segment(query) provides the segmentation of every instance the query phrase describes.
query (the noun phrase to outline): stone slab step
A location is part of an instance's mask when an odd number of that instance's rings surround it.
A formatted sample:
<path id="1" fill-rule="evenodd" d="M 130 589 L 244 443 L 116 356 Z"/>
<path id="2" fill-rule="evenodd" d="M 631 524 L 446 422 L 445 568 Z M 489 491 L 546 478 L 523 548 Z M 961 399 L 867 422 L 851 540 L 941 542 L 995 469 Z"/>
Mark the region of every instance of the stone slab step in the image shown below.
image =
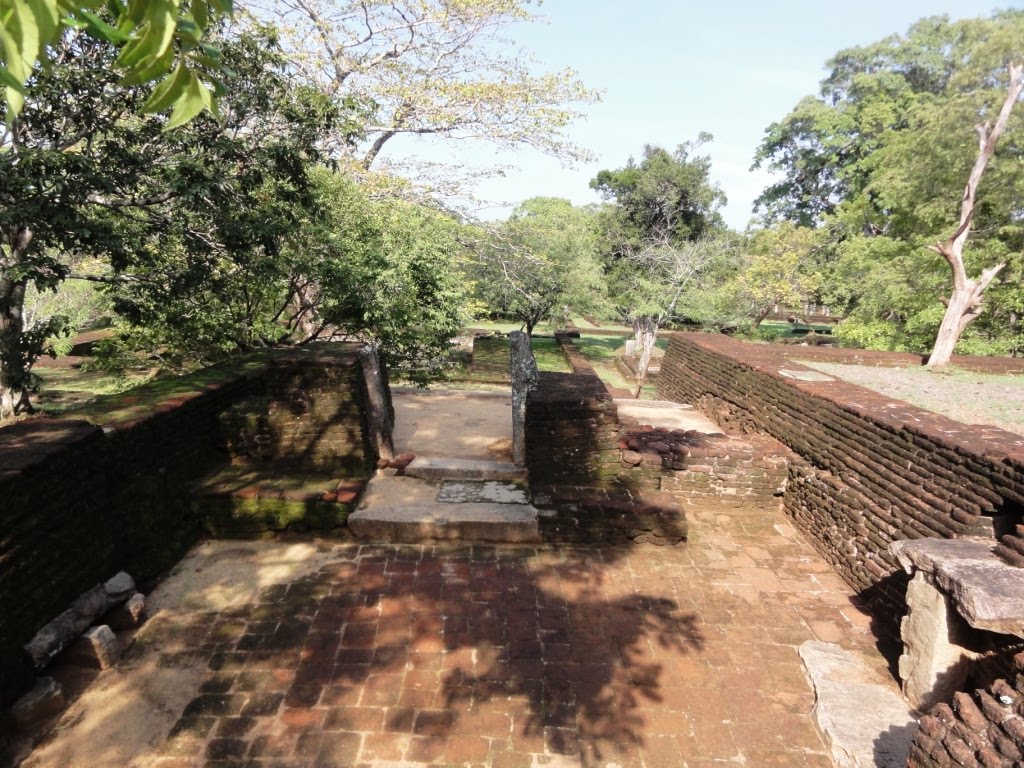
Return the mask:
<path id="1" fill-rule="evenodd" d="M 650 401 L 615 399 L 615 403 L 620 420 L 634 420 L 641 425 L 649 425 L 656 428 L 692 430 L 707 434 L 718 434 L 722 431 L 713 421 L 689 405 L 676 403 L 669 401 Z"/>
<path id="2" fill-rule="evenodd" d="M 882 678 L 858 655 L 837 645 L 818 641 L 808 641 L 799 646 L 799 653 L 814 690 L 816 700 L 812 715 L 829 748 L 834 764 L 839 768 L 902 768 L 907 765 L 910 743 L 918 726 L 908 706 L 891 680 Z"/>
<path id="3" fill-rule="evenodd" d="M 405 471 L 406 476 L 428 480 L 445 480 L 450 479 L 503 481 L 512 482 L 526 479 L 526 471 L 516 467 L 513 463 L 484 460 L 444 458 L 438 457 L 419 456 L 409 464 Z"/>
<path id="4" fill-rule="evenodd" d="M 456 504 L 434 503 L 429 504 L 394 507 L 376 507 L 358 510 L 349 516 L 348 525 L 354 536 L 365 540 L 411 543 L 433 540 L 459 540 L 516 543 L 539 542 L 538 511 L 529 504 L 461 503 Z"/>

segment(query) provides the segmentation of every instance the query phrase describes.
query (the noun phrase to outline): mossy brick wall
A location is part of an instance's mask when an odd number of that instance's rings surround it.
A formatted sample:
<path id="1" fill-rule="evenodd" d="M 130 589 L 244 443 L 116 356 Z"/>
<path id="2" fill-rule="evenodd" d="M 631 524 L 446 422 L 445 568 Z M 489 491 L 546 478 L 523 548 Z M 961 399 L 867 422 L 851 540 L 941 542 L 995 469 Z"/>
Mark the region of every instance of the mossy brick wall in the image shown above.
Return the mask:
<path id="1" fill-rule="evenodd" d="M 370 462 L 365 441 L 362 412 L 364 399 L 360 367 L 348 358 L 340 364 L 322 358 L 315 364 L 297 364 L 290 358 L 270 360 L 268 375 L 261 380 L 261 388 L 250 397 L 239 400 L 224 411 L 220 418 L 233 462 L 257 463 L 272 462 L 275 466 L 294 465 L 320 471 L 359 470 Z"/>
<path id="2" fill-rule="evenodd" d="M 562 373 L 540 372 L 536 389 L 529 394 L 526 412 L 526 459 L 534 502 L 551 513 L 541 519 L 541 533 L 548 541 L 565 542 L 623 544 L 627 542 L 673 544 L 686 539 L 685 517 L 674 498 L 662 496 L 656 490 L 660 468 L 648 467 L 649 481 L 632 474 L 625 485 L 618 476 L 625 470 L 621 462 L 620 431 L 615 404 L 600 379 L 592 373 Z"/>
<path id="3" fill-rule="evenodd" d="M 617 474 L 619 457 L 617 412 L 613 401 L 599 378 L 593 374 L 540 372 L 537 387 L 528 397 L 526 421 L 526 453 L 531 485 L 540 487 L 562 485 L 595 486 L 607 485 Z"/>
<path id="4" fill-rule="evenodd" d="M 1024 439 L 995 428 L 965 425 L 839 380 L 808 381 L 791 378 L 815 373 L 788 359 L 776 347 L 745 343 L 723 336 L 678 333 L 671 339 L 658 387 L 662 397 L 697 406 L 726 428 L 736 432 L 765 431 L 794 451 L 802 459 L 791 463 L 783 507 L 838 572 L 872 605 L 881 629 L 895 634 L 904 608 L 905 576 L 887 548 L 896 539 L 969 535 L 994 536 L 1020 519 L 1024 498 Z"/>
<path id="5" fill-rule="evenodd" d="M 11 701 L 30 679 L 28 663 L 21 646 L 83 592 L 122 569 L 139 579 L 151 578 L 174 563 L 200 535 L 199 519 L 190 511 L 189 490 L 197 478 L 230 459 L 228 435 L 222 417 L 234 404 L 254 397 L 286 410 L 290 417 L 278 455 L 342 457 L 355 464 L 370 458 L 358 418 L 363 386 L 355 346 L 344 345 L 329 349 L 267 354 L 242 362 L 212 367 L 190 376 L 156 382 L 123 395 L 110 397 L 66 417 L 32 420 L 0 429 L 0 597 L 0 706 Z M 310 433 L 303 423 L 322 406 L 301 390 L 304 385 L 332 400 L 317 388 L 324 382 L 328 390 L 344 389 L 345 409 L 335 402 L 327 408 L 333 416 Z M 346 423 L 340 427 L 327 423 L 340 416 Z M 302 448 L 297 436 L 305 434 L 306 448 Z"/>

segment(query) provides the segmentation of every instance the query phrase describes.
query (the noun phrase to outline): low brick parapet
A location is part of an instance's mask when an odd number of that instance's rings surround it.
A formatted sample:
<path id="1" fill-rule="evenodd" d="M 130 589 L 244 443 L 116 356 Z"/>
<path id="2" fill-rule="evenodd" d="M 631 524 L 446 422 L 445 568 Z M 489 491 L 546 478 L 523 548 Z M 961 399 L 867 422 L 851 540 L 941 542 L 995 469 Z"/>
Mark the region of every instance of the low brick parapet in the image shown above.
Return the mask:
<path id="1" fill-rule="evenodd" d="M 1024 438 L 993 427 L 967 425 L 808 369 L 772 345 L 745 343 L 719 334 L 676 334 L 670 341 L 658 388 L 662 397 L 695 405 L 735 435 L 765 431 L 787 446 L 802 460 L 792 463 L 783 506 L 842 576 L 874 603 L 882 625 L 895 633 L 903 602 L 906 579 L 888 548 L 891 542 L 909 538 L 978 535 L 993 538 L 1020 520 L 1024 498 Z"/>
<path id="2" fill-rule="evenodd" d="M 190 505 L 190 491 L 198 479 L 233 459 L 356 473 L 373 460 L 363 424 L 364 383 L 359 371 L 358 344 L 269 351 L 175 378 L 161 379 L 119 395 L 108 396 L 62 417 L 39 417 L 0 430 L 0 593 L 3 597 L 3 617 L 0 621 L 0 706 L 14 698 L 28 684 L 28 670 L 21 647 L 42 627 L 89 587 L 122 569 L 145 581 L 174 564 L 202 533 L 201 520 Z"/>

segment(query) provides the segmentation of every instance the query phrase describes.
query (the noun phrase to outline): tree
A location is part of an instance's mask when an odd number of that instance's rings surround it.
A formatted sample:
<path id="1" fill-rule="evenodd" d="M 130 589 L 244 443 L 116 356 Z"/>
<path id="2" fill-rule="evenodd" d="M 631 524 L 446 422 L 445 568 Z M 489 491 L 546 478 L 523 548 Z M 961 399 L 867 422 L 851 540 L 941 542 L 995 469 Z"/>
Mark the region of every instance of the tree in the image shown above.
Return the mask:
<path id="1" fill-rule="evenodd" d="M 985 170 L 995 151 L 997 142 L 1006 128 L 1012 110 L 1024 89 L 1024 64 L 1011 64 L 1008 69 L 1010 82 L 1007 96 L 993 124 L 975 125 L 979 140 L 979 152 L 963 194 L 959 226 L 952 236 L 932 247 L 948 262 L 952 272 L 953 291 L 945 305 L 946 311 L 928 362 L 928 367 L 941 367 L 947 365 L 959 338 L 967 326 L 980 315 L 984 290 L 1005 267 L 1005 262 L 984 269 L 977 279 L 968 277 L 963 258 L 963 248 L 970 233 L 979 185 Z"/>
<path id="2" fill-rule="evenodd" d="M 320 157 L 316 145 L 338 116 L 324 97 L 289 80 L 285 58 L 275 48 L 271 31 L 250 35 L 223 44 L 225 61 L 234 69 L 233 90 L 224 98 L 222 123 L 203 116 L 177 131 L 167 132 L 165 118 L 138 116 L 138 107 L 146 97 L 142 89 L 122 87 L 112 70 L 114 48 L 78 31 L 64 35 L 53 66 L 39 74 L 24 108 L 4 135 L 0 171 L 6 182 L 0 194 L 0 397 L 0 417 L 30 408 L 31 362 L 45 351 L 45 338 L 25 332 L 23 306 L 27 287 L 50 288 L 69 276 L 68 260 L 84 255 L 101 258 L 110 270 L 87 277 L 116 285 L 115 305 L 132 321 L 183 328 L 182 341 L 232 338 L 241 346 L 257 341 L 259 332 L 237 308 L 252 309 L 254 300 L 235 277 L 266 268 L 272 257 L 306 201 L 306 166 Z M 226 305 L 236 308 L 227 318 L 216 311 Z M 262 290 L 265 274 L 254 282 Z M 203 333 L 195 333 L 201 317 Z"/>
<path id="3" fill-rule="evenodd" d="M 169 127 L 183 124 L 205 109 L 216 111 L 214 93 L 222 88 L 217 78 L 223 74 L 219 49 L 203 40 L 211 23 L 232 12 L 232 0 L 190 0 L 186 6 L 181 0 L 137 0 L 106 2 L 100 0 L 0 0 L 0 82 L 4 87 L 4 103 L 8 123 L 21 111 L 34 70 L 41 59 L 47 59 L 70 29 L 84 29 L 97 40 L 119 45 L 120 53 L 112 64 L 123 73 L 125 86 L 140 86 L 163 78 L 140 108 L 144 112 L 161 112 L 172 109 Z"/>
<path id="4" fill-rule="evenodd" d="M 465 321 L 465 250 L 459 243 L 461 223 L 443 213 L 400 200 L 374 201 L 350 177 L 319 168 L 313 175 L 318 204 L 288 242 L 286 252 L 291 271 L 289 290 L 294 296 L 287 323 L 294 339 L 300 343 L 323 338 L 358 338 L 378 344 L 385 364 L 403 369 L 412 379 L 425 380 L 445 365 L 451 342 Z"/>
<path id="5" fill-rule="evenodd" d="M 600 171 L 589 184 L 602 198 L 616 203 L 609 231 L 613 252 L 618 253 L 636 249 L 649 242 L 676 242 L 695 238 L 722 227 L 722 218 L 718 210 L 725 202 L 725 197 L 718 185 L 710 181 L 710 158 L 693 153 L 711 139 L 711 134 L 702 133 L 696 142 L 687 142 L 680 145 L 671 153 L 663 148 L 646 144 L 640 163 L 631 158 L 623 169 Z"/>
<path id="6" fill-rule="evenodd" d="M 531 147 L 566 159 L 585 156 L 563 133 L 578 113 L 570 105 L 592 101 L 596 95 L 582 86 L 571 70 L 535 76 L 528 53 L 512 49 L 500 32 L 510 25 L 532 19 L 528 0 L 463 0 L 454 3 L 435 0 L 398 0 L 394 2 L 351 0 L 253 0 L 256 17 L 277 18 L 288 31 L 287 45 L 297 67 L 311 83 L 337 98 L 347 97 L 368 111 L 364 141 L 350 153 L 365 169 L 373 164 L 389 141 L 398 136 L 432 136 L 448 139 L 489 141 L 503 147 Z"/>
<path id="7" fill-rule="evenodd" d="M 753 319 L 753 328 L 757 328 L 778 305 L 791 306 L 802 304 L 820 285 L 820 275 L 814 269 L 814 254 L 822 239 L 820 231 L 806 227 L 796 226 L 789 222 L 782 222 L 773 227 L 755 232 L 746 254 L 745 262 L 734 282 L 739 298 L 746 306 Z"/>
<path id="8" fill-rule="evenodd" d="M 681 299 L 730 252 L 730 245 L 719 235 L 723 227 L 718 209 L 725 201 L 724 193 L 710 179 L 710 158 L 692 154 L 710 135 L 702 134 L 697 143 L 683 143 L 672 154 L 660 147 L 646 146 L 639 164 L 631 158 L 623 169 L 600 171 L 590 184 L 605 198 L 615 203 L 605 209 L 603 216 L 611 294 L 625 319 L 632 324 L 640 354 L 638 373 L 638 395 L 645 381 L 659 327 L 675 313 Z"/>
<path id="9" fill-rule="evenodd" d="M 484 237 L 477 249 L 477 294 L 491 311 L 520 321 L 530 337 L 539 323 L 557 316 L 559 320 L 565 321 L 575 312 L 595 312 L 603 305 L 605 291 L 604 278 L 597 252 L 598 236 L 594 214 L 587 209 L 575 207 L 565 199 L 536 197 L 518 205 L 507 221 Z"/>
<path id="10" fill-rule="evenodd" d="M 925 352 L 934 343 L 944 312 L 936 297 L 949 295 L 949 263 L 924 251 L 958 230 L 964 182 L 978 156 L 978 145 L 962 127 L 992 120 L 1006 99 L 1005 76 L 1007 64 L 1023 57 L 1024 11 L 1000 11 L 987 18 L 951 22 L 942 16 L 918 21 L 903 35 L 894 35 L 872 45 L 840 51 L 832 60 L 820 96 L 804 99 L 790 115 L 768 129 L 756 160 L 783 174 L 783 180 L 767 189 L 758 202 L 768 221 L 785 220 L 820 228 L 824 234 L 821 296 L 843 319 L 834 333 L 848 343 Z M 986 288 L 985 311 L 963 331 L 958 351 L 979 354 L 1024 353 L 1024 270 L 1024 166 L 1015 161 L 1022 151 L 1021 113 L 1011 113 L 1007 128 L 985 170 L 985 184 L 978 189 L 969 236 L 962 246 L 967 271 L 979 274 L 997 265 L 1007 264 Z"/>

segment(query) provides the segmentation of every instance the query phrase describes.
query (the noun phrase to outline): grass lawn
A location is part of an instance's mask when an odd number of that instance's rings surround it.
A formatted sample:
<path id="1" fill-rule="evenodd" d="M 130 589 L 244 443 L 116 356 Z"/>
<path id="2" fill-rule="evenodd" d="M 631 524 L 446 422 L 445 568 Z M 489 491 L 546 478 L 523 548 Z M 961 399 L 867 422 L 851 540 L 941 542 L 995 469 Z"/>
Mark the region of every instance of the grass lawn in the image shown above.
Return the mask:
<path id="1" fill-rule="evenodd" d="M 62 413 L 73 407 L 89 403 L 101 396 L 120 393 L 146 382 L 150 377 L 149 373 L 141 372 L 121 378 L 102 371 L 86 371 L 68 366 L 36 366 L 32 371 L 41 379 L 40 392 L 33 397 L 33 402 L 41 411 L 49 413 Z"/>
<path id="2" fill-rule="evenodd" d="M 553 338 L 542 338 L 534 337 L 530 343 L 536 360 L 539 371 L 566 373 L 572 372 L 563 354 Z"/>
<path id="3" fill-rule="evenodd" d="M 631 329 L 624 329 L 622 338 L 590 335 L 583 333 L 580 338 L 574 340 L 575 346 L 594 367 L 596 373 L 608 386 L 635 392 L 636 384 L 624 378 L 615 365 L 615 360 L 626 339 L 632 336 Z M 648 383 L 641 394 L 641 399 L 656 399 L 657 395 L 654 385 Z M 657 348 L 667 350 L 668 338 L 659 338 L 656 343 Z"/>

